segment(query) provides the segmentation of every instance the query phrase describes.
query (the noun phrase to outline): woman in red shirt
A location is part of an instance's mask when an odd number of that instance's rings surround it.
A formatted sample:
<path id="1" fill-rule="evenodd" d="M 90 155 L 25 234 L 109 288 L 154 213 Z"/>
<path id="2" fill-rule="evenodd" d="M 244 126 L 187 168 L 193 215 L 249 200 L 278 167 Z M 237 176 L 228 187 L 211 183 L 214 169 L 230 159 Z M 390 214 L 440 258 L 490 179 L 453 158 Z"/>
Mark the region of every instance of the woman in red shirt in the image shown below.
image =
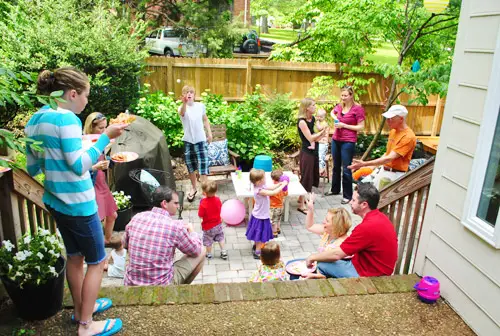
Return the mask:
<path id="1" fill-rule="evenodd" d="M 354 101 L 354 92 L 351 86 L 346 86 L 341 89 L 341 102 L 331 111 L 331 115 L 335 121 L 335 131 L 332 138 L 332 146 L 331 150 L 334 163 L 333 168 L 332 183 L 331 190 L 324 195 L 339 195 L 342 183 L 343 199 L 341 204 L 347 204 L 352 198 L 353 191 L 352 188 L 353 179 L 351 170 L 347 168 L 352 162 L 355 150 L 355 145 L 357 141 L 357 133 L 364 128 L 365 112 L 364 108 L 358 103 Z"/>

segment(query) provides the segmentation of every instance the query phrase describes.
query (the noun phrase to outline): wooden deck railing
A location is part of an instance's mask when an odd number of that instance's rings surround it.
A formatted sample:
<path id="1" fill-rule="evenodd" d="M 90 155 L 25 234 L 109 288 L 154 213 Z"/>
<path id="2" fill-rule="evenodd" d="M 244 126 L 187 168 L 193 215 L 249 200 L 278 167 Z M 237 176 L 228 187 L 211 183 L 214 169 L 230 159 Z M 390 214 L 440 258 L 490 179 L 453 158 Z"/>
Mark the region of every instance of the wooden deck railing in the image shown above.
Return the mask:
<path id="1" fill-rule="evenodd" d="M 7 172 L 0 174 L 0 240 L 9 240 L 16 245 L 18 239 L 28 232 L 33 234 L 37 232 L 39 228 L 45 228 L 55 234 L 56 230 L 55 221 L 45 207 L 42 198 L 44 191 L 43 186 L 24 171 L 20 169 L 14 169 Z"/>
<path id="2" fill-rule="evenodd" d="M 416 169 L 406 174 L 399 179 L 388 185 L 381 192 L 381 196 L 379 204 L 379 209 L 386 214 L 394 225 L 398 236 L 398 259 L 394 274 L 410 274 L 413 270 L 414 259 L 416 254 L 424 217 L 434 164 L 434 157 Z"/>

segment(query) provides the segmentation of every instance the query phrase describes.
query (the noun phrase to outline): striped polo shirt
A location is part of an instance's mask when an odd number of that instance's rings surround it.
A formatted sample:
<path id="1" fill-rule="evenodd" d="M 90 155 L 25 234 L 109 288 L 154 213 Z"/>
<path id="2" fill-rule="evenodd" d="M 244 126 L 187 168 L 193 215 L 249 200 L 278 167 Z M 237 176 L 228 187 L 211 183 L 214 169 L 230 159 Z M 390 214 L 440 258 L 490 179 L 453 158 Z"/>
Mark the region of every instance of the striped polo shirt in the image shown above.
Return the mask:
<path id="1" fill-rule="evenodd" d="M 43 196 L 44 203 L 61 213 L 71 216 L 89 216 L 97 213 L 97 206 L 93 184 L 89 172 L 93 164 L 97 162 L 99 156 L 110 141 L 109 137 L 105 134 L 101 135 L 95 145 L 86 150 L 82 149 L 82 124 L 79 118 L 71 111 L 59 107 L 56 111 L 49 106 L 45 106 L 32 116 L 25 129 L 26 137 L 42 142 L 41 147 L 45 150 L 41 152 L 34 151 L 27 144 L 27 171 L 32 176 L 45 172 L 45 192 Z"/>

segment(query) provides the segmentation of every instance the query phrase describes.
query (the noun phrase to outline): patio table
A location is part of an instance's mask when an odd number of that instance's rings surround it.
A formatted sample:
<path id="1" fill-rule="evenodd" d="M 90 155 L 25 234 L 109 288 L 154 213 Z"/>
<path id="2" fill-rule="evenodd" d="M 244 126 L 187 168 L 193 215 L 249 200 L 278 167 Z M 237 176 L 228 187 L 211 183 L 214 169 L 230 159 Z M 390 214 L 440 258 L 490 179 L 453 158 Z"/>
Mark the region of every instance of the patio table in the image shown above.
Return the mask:
<path id="1" fill-rule="evenodd" d="M 253 202 L 250 200 L 254 198 L 253 190 L 253 186 L 250 182 L 249 177 L 249 172 L 242 172 L 239 177 L 237 173 L 231 173 L 231 177 L 234 189 L 237 197 L 246 199 L 248 210 L 248 214 L 250 215 L 253 208 Z M 290 205 L 289 204 L 289 198 L 292 196 L 302 196 L 307 194 L 307 192 L 300 183 L 298 176 L 294 174 L 290 171 L 284 171 L 283 174 L 289 176 L 290 180 L 288 187 L 288 197 L 285 197 L 284 204 L 284 221 L 287 222 L 289 218 Z M 269 172 L 266 172 L 266 185 L 274 185 L 272 180 Z"/>

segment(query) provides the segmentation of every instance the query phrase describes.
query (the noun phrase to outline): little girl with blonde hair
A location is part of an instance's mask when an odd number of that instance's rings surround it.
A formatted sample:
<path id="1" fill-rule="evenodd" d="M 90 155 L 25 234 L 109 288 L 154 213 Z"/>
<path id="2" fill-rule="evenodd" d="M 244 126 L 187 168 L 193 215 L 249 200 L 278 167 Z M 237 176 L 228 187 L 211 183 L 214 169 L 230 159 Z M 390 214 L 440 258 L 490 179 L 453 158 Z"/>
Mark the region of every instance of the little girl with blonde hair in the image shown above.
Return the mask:
<path id="1" fill-rule="evenodd" d="M 266 187 L 266 178 L 264 170 L 258 169 L 251 169 L 250 174 L 250 181 L 253 185 L 255 204 L 247 227 L 246 234 L 247 239 L 255 242 L 253 253 L 254 259 L 260 259 L 261 249 L 264 243 L 274 238 L 270 217 L 270 196 L 278 195 L 288 183 L 287 181 L 280 182 Z"/>

